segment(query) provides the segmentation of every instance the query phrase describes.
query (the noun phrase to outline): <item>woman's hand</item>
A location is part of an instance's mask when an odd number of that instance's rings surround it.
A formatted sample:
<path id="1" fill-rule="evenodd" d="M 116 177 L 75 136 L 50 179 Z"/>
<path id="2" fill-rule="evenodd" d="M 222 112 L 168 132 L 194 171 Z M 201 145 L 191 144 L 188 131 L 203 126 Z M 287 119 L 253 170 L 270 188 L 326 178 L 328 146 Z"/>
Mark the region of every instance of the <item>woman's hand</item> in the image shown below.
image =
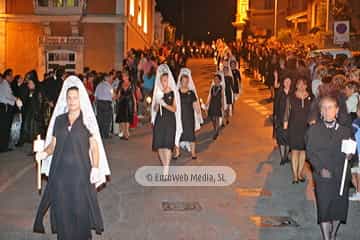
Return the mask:
<path id="1" fill-rule="evenodd" d="M 332 178 L 332 176 L 329 170 L 324 168 L 320 170 L 320 174 L 322 178 L 329 178 L 327 179 Z"/>

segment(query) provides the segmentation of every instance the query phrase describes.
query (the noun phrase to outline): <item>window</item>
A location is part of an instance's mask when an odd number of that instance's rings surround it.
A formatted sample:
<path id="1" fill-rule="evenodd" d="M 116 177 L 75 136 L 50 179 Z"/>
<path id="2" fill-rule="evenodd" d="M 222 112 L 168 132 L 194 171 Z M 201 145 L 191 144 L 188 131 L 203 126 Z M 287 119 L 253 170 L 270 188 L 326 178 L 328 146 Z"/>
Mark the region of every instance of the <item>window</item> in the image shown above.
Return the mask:
<path id="1" fill-rule="evenodd" d="M 37 0 L 37 7 L 51 7 L 55 8 L 72 7 L 79 7 L 80 5 L 80 0 Z"/>
<path id="2" fill-rule="evenodd" d="M 53 71 L 58 68 L 60 67 L 65 69 L 65 71 L 72 72 L 74 72 L 76 68 L 76 53 L 72 51 L 64 50 L 53 50 L 55 51 L 51 51 L 47 52 L 47 71 Z"/>
<path id="3" fill-rule="evenodd" d="M 54 15 L 71 15 L 82 14 L 84 4 L 85 0 L 36 0 L 34 5 L 34 10 L 35 14 Z"/>
<path id="4" fill-rule="evenodd" d="M 147 33 L 148 31 L 148 0 L 144 0 L 144 5 L 143 9 L 144 13 L 144 24 L 143 29 L 144 33 Z"/>
<path id="5" fill-rule="evenodd" d="M 40 7 L 48 7 L 49 5 L 49 1 L 47 0 L 38 0 L 38 4 L 36 4 Z"/>
<path id="6" fill-rule="evenodd" d="M 273 9 L 274 7 L 274 0 L 265 0 L 265 4 L 264 2 L 265 6 L 264 4 L 264 9 Z"/>
<path id="7" fill-rule="evenodd" d="M 134 1 L 136 0 L 130 0 L 129 9 L 130 16 L 134 16 L 135 14 L 135 2 Z"/>
<path id="8" fill-rule="evenodd" d="M 142 0 L 140 0 L 138 1 L 138 5 L 137 20 L 137 24 L 140 26 L 142 26 L 142 10 L 143 12 L 142 5 Z"/>

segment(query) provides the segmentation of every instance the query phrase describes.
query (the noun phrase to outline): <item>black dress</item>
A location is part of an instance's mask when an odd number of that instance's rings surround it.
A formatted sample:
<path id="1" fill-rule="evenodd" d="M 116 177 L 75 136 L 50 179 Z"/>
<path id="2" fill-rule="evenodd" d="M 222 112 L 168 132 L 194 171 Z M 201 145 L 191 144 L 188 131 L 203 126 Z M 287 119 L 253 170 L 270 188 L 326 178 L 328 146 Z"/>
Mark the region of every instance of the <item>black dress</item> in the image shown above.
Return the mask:
<path id="1" fill-rule="evenodd" d="M 278 65 L 277 64 L 269 63 L 268 68 L 267 75 L 265 81 L 265 83 L 269 88 L 274 86 L 275 79 L 274 72 L 277 71 L 278 67 Z"/>
<path id="2" fill-rule="evenodd" d="M 277 91 L 276 92 L 274 106 L 274 125 L 275 135 L 278 145 L 288 145 L 288 132 L 284 127 L 284 119 L 286 108 L 286 104 L 288 96 L 284 91 L 283 88 L 281 88 Z"/>
<path id="3" fill-rule="evenodd" d="M 210 92 L 211 96 L 211 99 L 209 104 L 208 115 L 210 118 L 215 117 L 222 117 L 222 86 L 213 85 Z"/>
<path id="4" fill-rule="evenodd" d="M 23 119 L 21 133 L 20 143 L 31 142 L 35 139 L 38 134 L 44 137 L 46 129 L 45 127 L 44 108 L 45 110 L 44 103 L 44 95 L 38 90 L 29 93 L 28 97 L 24 103 Z"/>
<path id="5" fill-rule="evenodd" d="M 180 141 L 193 142 L 195 141 L 195 116 L 194 112 L 193 103 L 197 101 L 197 100 L 196 96 L 194 92 L 190 90 L 185 93 L 181 92 L 181 90 L 179 90 L 181 101 L 181 115 L 183 131 L 181 136 Z"/>
<path id="6" fill-rule="evenodd" d="M 226 104 L 230 105 L 233 104 L 233 89 L 234 87 L 233 82 L 233 78 L 230 76 L 225 76 L 225 90 L 226 100 Z"/>
<path id="7" fill-rule="evenodd" d="M 232 73 L 234 78 L 234 83 L 233 87 L 234 86 L 233 90 L 234 94 L 239 94 L 240 90 L 241 82 L 241 75 L 239 70 L 238 69 L 234 69 L 233 71 L 232 69 Z"/>
<path id="8" fill-rule="evenodd" d="M 101 214 L 97 199 L 97 193 L 95 187 L 90 182 L 90 175 L 91 167 L 89 153 L 90 146 L 89 141 L 90 133 L 83 123 L 82 114 L 74 123 L 69 131 L 69 126 L 68 113 L 56 117 L 53 134 L 56 138 L 56 145 L 50 170 L 48 182 L 39 206 L 34 225 L 34 232 L 44 233 L 43 218 L 48 208 L 50 207 L 50 212 L 51 228 L 53 233 L 57 233 L 59 240 L 77 239 L 82 240 L 88 240 L 91 236 L 91 229 L 94 229 L 99 235 L 103 230 L 103 223 Z"/>
<path id="9" fill-rule="evenodd" d="M 119 123 L 130 123 L 133 121 L 134 111 L 134 102 L 133 93 L 134 95 L 133 86 L 131 85 L 126 89 L 124 89 L 121 85 L 120 88 L 120 98 L 117 103 L 117 109 L 116 122 Z"/>
<path id="10" fill-rule="evenodd" d="M 305 143 L 304 138 L 308 125 L 308 117 L 310 109 L 312 98 L 309 96 L 303 100 L 297 97 L 296 97 L 295 93 L 289 96 L 288 95 L 286 106 L 284 121 L 288 121 L 288 133 L 289 145 L 292 150 L 305 150 Z"/>
<path id="11" fill-rule="evenodd" d="M 155 119 L 153 130 L 153 136 L 152 147 L 153 151 L 157 151 L 159 149 L 168 149 L 172 150 L 175 146 L 176 126 L 176 120 L 175 113 L 170 111 L 162 106 L 162 116 L 160 113 L 160 106 Z M 164 94 L 163 99 L 167 105 L 172 105 L 175 100 L 175 96 L 173 91 Z"/>
<path id="12" fill-rule="evenodd" d="M 342 223 L 346 223 L 348 211 L 348 204 L 349 187 L 351 180 L 351 175 L 350 168 L 347 169 L 347 177 L 345 183 L 343 196 L 339 195 L 345 156 L 341 151 L 342 140 L 351 138 L 351 130 L 348 128 L 338 124 L 333 128 L 327 128 L 323 122 L 319 122 L 310 127 L 306 135 L 306 148 L 308 157 L 313 169 L 313 175 L 315 183 L 315 189 L 317 205 L 318 219 L 318 223 L 334 221 L 341 221 Z M 331 178 L 323 178 L 320 174 L 321 169 L 328 169 L 331 175 Z"/>

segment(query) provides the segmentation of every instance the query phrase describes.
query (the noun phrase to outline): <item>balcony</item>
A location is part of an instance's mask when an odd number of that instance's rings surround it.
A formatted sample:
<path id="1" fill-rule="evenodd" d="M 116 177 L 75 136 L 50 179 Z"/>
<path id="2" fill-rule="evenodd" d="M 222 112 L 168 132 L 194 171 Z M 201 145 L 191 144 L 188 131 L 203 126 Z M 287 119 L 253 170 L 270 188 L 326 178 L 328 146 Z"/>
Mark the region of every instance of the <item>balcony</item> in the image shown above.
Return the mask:
<path id="1" fill-rule="evenodd" d="M 65 46 L 74 47 L 79 46 L 83 46 L 84 44 L 84 38 L 80 36 L 73 36 L 69 37 L 59 36 L 43 36 L 39 38 L 40 45 L 42 45 L 50 47 Z"/>
<path id="2" fill-rule="evenodd" d="M 34 0 L 34 13 L 38 15 L 83 15 L 84 10 L 86 6 L 85 2 L 87 2 L 84 0 Z"/>

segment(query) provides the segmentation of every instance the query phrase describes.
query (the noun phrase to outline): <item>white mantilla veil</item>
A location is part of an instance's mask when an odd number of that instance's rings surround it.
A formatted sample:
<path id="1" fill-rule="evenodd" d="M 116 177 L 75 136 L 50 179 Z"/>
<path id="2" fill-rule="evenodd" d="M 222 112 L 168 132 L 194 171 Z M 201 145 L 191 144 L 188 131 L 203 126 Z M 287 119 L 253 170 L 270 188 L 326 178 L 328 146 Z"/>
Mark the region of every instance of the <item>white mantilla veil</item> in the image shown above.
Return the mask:
<path id="1" fill-rule="evenodd" d="M 98 145 L 99 153 L 99 168 L 101 179 L 96 185 L 96 188 L 106 182 L 106 176 L 110 176 L 110 171 L 105 151 L 96 118 L 89 98 L 86 90 L 83 84 L 79 78 L 75 76 L 70 76 L 65 80 L 53 113 L 50 121 L 46 136 L 45 142 L 45 146 L 47 146 L 51 143 L 53 134 L 53 130 L 56 118 L 60 115 L 65 113 L 68 111 L 67 104 L 67 90 L 72 87 L 76 87 L 79 89 L 80 105 L 81 110 L 84 124 L 96 140 Z M 48 158 L 42 161 L 42 165 L 41 172 L 47 176 L 49 175 L 50 168 L 51 164 L 52 156 L 49 156 Z M 90 158 L 91 158 L 90 149 L 89 151 Z"/>
<path id="2" fill-rule="evenodd" d="M 199 106 L 200 108 L 200 103 L 199 99 L 194 82 L 192 78 L 191 70 L 187 68 L 182 68 L 178 77 L 177 87 L 179 91 L 181 87 L 181 77 L 183 76 L 187 76 L 189 79 L 188 88 L 195 93 Z M 201 128 L 201 124 L 203 124 L 203 119 L 201 113 L 199 115 L 194 109 L 195 123 L 195 131 L 197 131 Z"/>
<path id="3" fill-rule="evenodd" d="M 157 112 L 155 112 L 155 106 L 157 97 L 159 94 L 163 94 L 163 88 L 160 79 L 163 74 L 167 73 L 168 75 L 168 85 L 170 89 L 174 92 L 176 107 L 175 118 L 176 116 L 176 128 L 175 145 L 179 147 L 180 140 L 183 130 L 182 126 L 181 113 L 181 106 L 180 97 L 174 78 L 170 69 L 167 64 L 162 64 L 158 67 L 157 71 L 155 81 L 152 101 L 151 112 L 151 123 L 154 124 L 155 122 Z M 161 113 L 161 105 L 160 107 L 160 115 Z"/>

